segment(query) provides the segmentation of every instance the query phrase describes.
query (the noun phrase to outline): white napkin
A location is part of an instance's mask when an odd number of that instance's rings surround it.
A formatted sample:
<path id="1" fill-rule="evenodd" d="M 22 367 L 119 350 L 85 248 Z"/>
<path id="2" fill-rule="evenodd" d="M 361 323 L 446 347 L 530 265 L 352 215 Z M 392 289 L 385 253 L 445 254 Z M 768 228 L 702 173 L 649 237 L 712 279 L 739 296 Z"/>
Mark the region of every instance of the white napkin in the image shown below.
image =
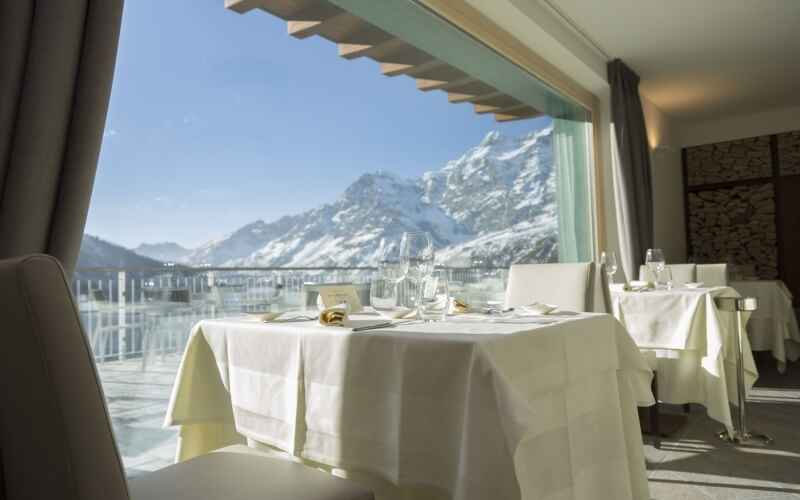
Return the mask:
<path id="1" fill-rule="evenodd" d="M 519 308 L 524 314 L 531 315 L 546 315 L 556 310 L 559 306 L 550 304 L 535 302 L 531 304 L 524 305 Z"/>
<path id="2" fill-rule="evenodd" d="M 249 317 L 257 320 L 263 322 L 269 322 L 273 321 L 283 314 L 286 311 L 279 311 L 281 312 L 273 311 L 252 311 L 246 313 Z"/>
<path id="3" fill-rule="evenodd" d="M 624 285 L 623 288 L 624 291 L 643 291 L 648 290 L 656 288 L 653 283 L 648 281 L 632 280 Z"/>
<path id="4" fill-rule="evenodd" d="M 688 283 L 684 283 L 684 286 L 688 288 L 699 288 L 703 286 L 705 284 L 702 282 L 686 282 Z"/>

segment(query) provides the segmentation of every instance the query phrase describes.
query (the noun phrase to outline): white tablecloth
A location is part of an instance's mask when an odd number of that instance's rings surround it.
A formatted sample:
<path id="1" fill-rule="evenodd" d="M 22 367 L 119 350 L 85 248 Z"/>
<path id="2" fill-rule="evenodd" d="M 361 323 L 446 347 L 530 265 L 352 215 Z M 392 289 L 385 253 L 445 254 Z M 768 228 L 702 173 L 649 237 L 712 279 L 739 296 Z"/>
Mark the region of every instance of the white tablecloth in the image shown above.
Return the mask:
<path id="1" fill-rule="evenodd" d="M 656 352 L 659 399 L 667 403 L 680 404 L 691 402 L 704 404 L 709 416 L 724 424 L 729 432 L 733 431 L 729 402 L 738 403 L 734 314 L 718 311 L 714 303 L 714 297 L 739 296 L 735 289 L 727 287 L 709 288 L 677 288 L 667 291 L 625 292 L 612 287 L 613 313 L 627 329 L 639 348 Z M 750 389 L 758 376 L 746 336 L 743 335 L 743 344 L 746 394 Z M 747 321 L 747 313 L 743 313 L 743 321 Z"/>
<path id="2" fill-rule="evenodd" d="M 793 296 L 782 280 L 756 280 L 752 281 L 734 281 L 730 285 L 744 296 L 758 297 L 758 310 L 752 313 L 747 325 L 747 330 L 751 348 L 756 351 L 771 351 L 773 356 L 777 361 L 778 371 L 782 373 L 786 370 L 786 360 L 795 361 L 800 357 L 800 329 L 792 305 Z"/>
<path id="3" fill-rule="evenodd" d="M 636 405 L 650 405 L 653 401 L 649 386 L 652 374 L 626 330 L 610 314 L 563 315 L 490 322 L 472 315 L 457 316 L 440 323 L 406 323 L 390 329 L 355 332 L 335 327 L 321 327 L 314 322 L 265 324 L 246 319 L 203 320 L 194 327 L 176 380 L 165 423 L 180 426 L 179 461 L 220 446 L 250 438 L 322 464 L 374 474 L 397 485 L 444 490 L 457 499 L 649 499 Z"/>

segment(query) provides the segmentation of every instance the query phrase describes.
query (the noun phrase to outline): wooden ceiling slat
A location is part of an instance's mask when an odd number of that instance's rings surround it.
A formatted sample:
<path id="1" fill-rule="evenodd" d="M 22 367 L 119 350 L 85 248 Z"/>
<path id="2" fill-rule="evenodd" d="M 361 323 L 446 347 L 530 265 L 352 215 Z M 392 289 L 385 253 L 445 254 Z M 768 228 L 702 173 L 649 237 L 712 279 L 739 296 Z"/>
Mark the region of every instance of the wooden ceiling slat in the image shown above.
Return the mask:
<path id="1" fill-rule="evenodd" d="M 334 38 L 338 35 L 357 29 L 363 21 L 349 13 L 344 11 L 322 20 L 311 19 L 307 20 L 288 20 L 288 33 L 294 37 L 302 39 L 314 35 L 319 35 L 328 38 Z"/>
<path id="2" fill-rule="evenodd" d="M 531 107 L 529 107 L 527 112 L 516 114 L 509 114 L 495 113 L 494 117 L 497 122 L 505 122 L 538 117 L 543 115 L 543 113 Z"/>
<path id="3" fill-rule="evenodd" d="M 479 81 L 475 78 L 470 76 L 466 76 L 460 79 L 448 80 L 422 79 L 417 79 L 417 88 L 423 91 L 438 90 L 436 89 L 445 90 L 460 90 L 461 87 Z"/>
<path id="4" fill-rule="evenodd" d="M 389 57 L 393 54 L 410 47 L 406 42 L 396 38 L 390 38 L 382 42 L 373 44 L 356 44 L 342 43 L 338 44 L 338 51 L 339 55 L 347 59 L 352 59 L 364 56 L 370 57 L 376 60 L 380 60 Z"/>
<path id="5" fill-rule="evenodd" d="M 429 71 L 435 69 L 444 65 L 445 63 L 441 60 L 433 58 L 420 64 L 413 65 L 393 63 L 381 63 L 381 73 L 387 76 L 397 76 L 402 74 L 406 74 L 410 76 L 422 75 Z"/>
<path id="6" fill-rule="evenodd" d="M 449 102 L 453 103 L 470 102 L 479 102 L 483 100 L 506 95 L 501 91 L 494 90 L 488 93 L 480 94 L 458 93 L 452 92 L 448 92 L 448 98 Z"/>
<path id="7" fill-rule="evenodd" d="M 322 2 L 324 0 L 225 0 L 225 7 L 239 13 L 244 13 L 255 8 L 259 8 L 276 16 L 285 20 L 289 19 L 292 13 L 305 8 L 313 4 Z"/>
<path id="8" fill-rule="evenodd" d="M 516 114 L 515 112 L 529 108 L 529 105 L 513 100 L 514 103 L 503 106 L 490 105 L 484 104 L 474 104 L 473 107 L 475 112 L 479 114 L 491 113 L 502 114 Z"/>

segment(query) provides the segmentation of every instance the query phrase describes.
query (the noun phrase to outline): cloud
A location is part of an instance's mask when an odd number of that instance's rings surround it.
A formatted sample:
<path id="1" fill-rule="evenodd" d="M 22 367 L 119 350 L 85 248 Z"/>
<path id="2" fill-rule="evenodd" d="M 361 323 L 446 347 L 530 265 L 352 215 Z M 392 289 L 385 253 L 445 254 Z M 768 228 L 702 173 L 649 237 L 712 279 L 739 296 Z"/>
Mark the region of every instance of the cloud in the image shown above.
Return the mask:
<path id="1" fill-rule="evenodd" d="M 117 131 L 114 129 L 109 129 L 103 133 L 103 138 L 117 136 Z"/>

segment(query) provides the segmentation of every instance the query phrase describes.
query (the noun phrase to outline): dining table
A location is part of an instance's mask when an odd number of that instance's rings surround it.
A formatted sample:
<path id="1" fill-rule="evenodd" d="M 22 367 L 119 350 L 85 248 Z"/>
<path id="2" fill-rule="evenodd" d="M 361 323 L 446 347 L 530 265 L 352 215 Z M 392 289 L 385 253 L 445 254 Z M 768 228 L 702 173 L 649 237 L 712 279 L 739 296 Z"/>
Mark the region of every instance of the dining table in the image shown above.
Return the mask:
<path id="1" fill-rule="evenodd" d="M 754 297 L 758 298 L 758 309 L 752 313 L 747 324 L 747 332 L 751 349 L 755 351 L 770 351 L 777 362 L 777 370 L 781 373 L 785 373 L 787 361 L 796 361 L 800 356 L 800 327 L 792 304 L 794 296 L 782 280 L 744 279 L 730 282 L 730 286 L 735 289 L 744 296 Z"/>
<path id="2" fill-rule="evenodd" d="M 626 328 L 640 349 L 655 353 L 657 366 L 656 371 L 659 401 L 674 404 L 697 403 L 704 405 L 709 416 L 723 424 L 728 433 L 732 435 L 733 427 L 729 403 L 738 404 L 737 360 L 735 318 L 734 313 L 720 311 L 715 304 L 715 298 L 741 296 L 736 290 L 725 286 L 708 288 L 683 286 L 669 289 L 637 288 L 628 289 L 616 284 L 611 290 L 613 314 Z M 742 335 L 742 343 L 745 391 L 746 395 L 759 376 L 746 335 Z M 749 313 L 741 313 L 743 322 L 747 324 Z"/>
<path id="3" fill-rule="evenodd" d="M 279 451 L 289 458 L 322 467 L 344 476 L 384 485 L 377 498 L 521 499 L 649 499 L 637 407 L 654 404 L 651 388 L 652 372 L 626 329 L 611 315 L 561 311 L 536 317 L 514 313 L 451 315 L 444 321 L 394 320 L 390 326 L 363 331 L 288 318 L 265 323 L 244 317 L 201 320 L 192 330 L 172 392 L 164 425 L 179 427 L 178 462 L 231 443 L 245 442 Z"/>

